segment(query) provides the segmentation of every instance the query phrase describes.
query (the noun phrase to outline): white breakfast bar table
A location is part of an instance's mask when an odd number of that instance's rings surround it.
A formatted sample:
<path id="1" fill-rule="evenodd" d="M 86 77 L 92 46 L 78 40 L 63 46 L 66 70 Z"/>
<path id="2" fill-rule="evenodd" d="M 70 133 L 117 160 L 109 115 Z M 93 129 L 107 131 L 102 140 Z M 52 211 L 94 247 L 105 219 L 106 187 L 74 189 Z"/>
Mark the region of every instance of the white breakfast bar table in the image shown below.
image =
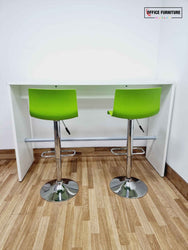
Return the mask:
<path id="1" fill-rule="evenodd" d="M 62 83 L 10 83 L 9 86 L 12 114 L 13 130 L 16 156 L 18 179 L 21 182 L 34 161 L 33 148 L 36 142 L 43 143 L 53 141 L 53 139 L 44 137 L 39 137 L 35 138 L 33 124 L 29 115 L 28 100 L 28 88 L 76 89 L 78 101 L 78 108 L 81 116 L 77 118 L 77 124 L 74 131 L 79 131 L 79 127 L 84 129 L 83 130 L 82 134 L 74 132 L 74 136 L 66 137 L 62 139 L 66 146 L 71 147 L 76 147 L 107 146 L 126 145 L 126 136 L 114 136 L 118 129 L 115 128 L 116 124 L 112 117 L 108 118 L 105 110 L 112 109 L 115 89 L 122 88 L 143 88 L 162 87 L 161 102 L 160 112 L 156 115 L 147 119 L 147 130 L 143 136 L 135 136 L 134 140 L 141 140 L 145 141 L 146 149 L 146 157 L 162 178 L 164 175 L 167 152 L 171 118 L 172 114 L 174 91 L 174 85 L 169 83 L 155 82 L 156 83 L 145 81 L 147 82 L 135 83 L 124 82 L 118 83 L 101 82 L 93 83 L 72 83 L 68 82 Z M 108 127 L 108 123 L 112 123 L 114 122 L 114 130 L 110 131 L 111 124 Z M 41 134 L 44 129 L 42 127 L 39 129 Z M 105 136 L 97 136 L 101 135 Z"/>

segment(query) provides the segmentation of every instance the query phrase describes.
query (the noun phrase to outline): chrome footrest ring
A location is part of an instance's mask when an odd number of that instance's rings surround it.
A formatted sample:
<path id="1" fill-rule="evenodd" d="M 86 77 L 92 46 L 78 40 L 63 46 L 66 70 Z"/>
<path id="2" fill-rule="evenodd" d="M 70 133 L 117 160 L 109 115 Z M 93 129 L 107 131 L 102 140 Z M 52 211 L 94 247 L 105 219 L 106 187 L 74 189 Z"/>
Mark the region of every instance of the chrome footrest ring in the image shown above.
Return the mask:
<path id="1" fill-rule="evenodd" d="M 112 154 L 119 156 L 122 155 L 127 155 L 127 153 L 117 153 L 114 151 L 118 151 L 127 150 L 127 148 L 112 148 L 111 150 Z"/>
<path id="2" fill-rule="evenodd" d="M 127 148 L 125 147 L 121 147 L 123 148 L 112 148 L 111 150 L 112 154 L 119 156 L 126 155 L 127 155 L 127 152 L 123 153 L 117 153 L 114 151 L 120 151 L 124 150 L 127 151 Z M 132 155 L 141 155 L 145 154 L 145 150 L 142 148 L 137 147 L 133 147 L 133 151 L 136 149 L 136 150 L 140 150 L 140 152 L 135 153 L 133 152 Z"/>
<path id="3" fill-rule="evenodd" d="M 46 151 L 41 154 L 41 157 L 44 158 L 55 158 L 55 151 L 53 150 L 51 151 Z M 61 150 L 62 153 L 72 152 L 73 153 L 65 154 L 61 154 L 61 158 L 62 157 L 74 156 L 76 154 L 76 150 Z M 52 153 L 54 154 L 51 154 Z"/>
<path id="4" fill-rule="evenodd" d="M 55 151 L 54 150 L 52 151 L 46 151 L 41 154 L 41 157 L 44 158 L 55 158 Z M 54 154 L 52 154 L 49 153 L 53 153 Z M 50 155 L 49 155 L 47 154 L 51 154 Z"/>
<path id="5" fill-rule="evenodd" d="M 76 150 L 61 150 L 62 153 L 71 152 L 73 153 L 65 154 L 61 154 L 62 157 L 70 156 L 74 156 L 76 154 Z"/>
<path id="6" fill-rule="evenodd" d="M 133 150 L 136 149 L 141 151 L 136 153 L 133 152 L 132 155 L 141 155 L 145 154 L 145 150 L 142 148 L 137 147 L 133 147 Z"/>

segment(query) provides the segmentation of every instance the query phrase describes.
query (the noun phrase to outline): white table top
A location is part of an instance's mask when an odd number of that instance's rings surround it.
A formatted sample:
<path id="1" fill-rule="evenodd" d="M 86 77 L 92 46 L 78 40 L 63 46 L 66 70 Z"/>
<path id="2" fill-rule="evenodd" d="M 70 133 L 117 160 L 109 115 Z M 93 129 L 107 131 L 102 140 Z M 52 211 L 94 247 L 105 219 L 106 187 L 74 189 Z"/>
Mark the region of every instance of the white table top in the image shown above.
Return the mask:
<path id="1" fill-rule="evenodd" d="M 47 82 L 21 82 L 17 83 L 15 82 L 7 83 L 11 86 L 17 86 L 17 85 L 21 86 L 36 85 L 34 86 L 43 85 L 51 85 L 55 86 L 55 85 L 59 86 L 66 85 L 76 85 L 80 86 L 83 85 L 88 86 L 93 85 L 98 86 L 119 85 L 157 85 L 172 85 L 172 82 L 164 81 L 153 81 L 149 80 L 143 81 L 144 80 L 137 82 L 139 81 L 128 81 L 124 80 L 126 81 L 116 81 L 118 82 L 110 81 L 102 81 L 94 82 L 90 81 L 84 82 L 68 82 L 70 81 L 62 82 L 51 82 L 53 81 Z"/>

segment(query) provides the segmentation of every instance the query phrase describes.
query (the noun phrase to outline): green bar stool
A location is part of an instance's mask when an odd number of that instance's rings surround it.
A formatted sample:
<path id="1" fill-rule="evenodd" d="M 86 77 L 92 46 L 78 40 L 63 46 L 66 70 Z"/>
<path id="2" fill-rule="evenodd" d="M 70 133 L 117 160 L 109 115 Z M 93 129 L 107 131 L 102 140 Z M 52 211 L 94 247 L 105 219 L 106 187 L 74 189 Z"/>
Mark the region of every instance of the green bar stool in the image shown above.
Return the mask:
<path id="1" fill-rule="evenodd" d="M 160 104 L 161 88 L 149 88 L 147 89 L 116 89 L 115 94 L 113 111 L 107 111 L 108 114 L 115 117 L 124 119 L 128 119 L 127 134 L 127 159 L 126 176 L 122 176 L 116 177 L 110 182 L 110 187 L 113 192 L 118 195 L 122 197 L 131 198 L 138 198 L 144 196 L 147 192 L 147 187 L 144 182 L 136 178 L 131 176 L 132 164 L 132 155 L 137 153 L 133 153 L 133 133 L 134 127 L 133 125 L 134 119 L 146 118 L 154 115 L 158 113 L 160 109 Z"/>
<path id="2" fill-rule="evenodd" d="M 60 121 L 73 118 L 78 116 L 76 90 L 71 90 L 49 89 L 29 89 L 29 107 L 30 115 L 36 118 L 48 120 L 52 120 L 54 124 L 54 131 L 55 151 L 56 167 L 57 175 L 57 179 L 50 181 L 43 185 L 40 191 L 40 194 L 42 198 L 48 201 L 52 201 L 59 202 L 67 200 L 71 198 L 76 195 L 79 189 L 78 185 L 75 181 L 68 179 L 62 178 L 62 172 L 61 155 L 61 147 L 60 125 Z"/>

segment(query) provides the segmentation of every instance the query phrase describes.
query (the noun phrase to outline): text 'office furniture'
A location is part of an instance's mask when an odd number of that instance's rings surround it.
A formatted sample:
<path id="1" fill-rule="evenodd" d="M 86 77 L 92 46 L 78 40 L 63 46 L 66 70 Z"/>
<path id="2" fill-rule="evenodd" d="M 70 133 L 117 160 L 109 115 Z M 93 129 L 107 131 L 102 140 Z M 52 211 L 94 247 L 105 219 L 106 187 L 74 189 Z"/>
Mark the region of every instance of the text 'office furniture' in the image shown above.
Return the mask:
<path id="1" fill-rule="evenodd" d="M 108 111 L 108 114 L 115 117 L 123 119 L 128 119 L 127 134 L 127 154 L 126 152 L 127 157 L 126 176 L 122 176 L 116 177 L 111 181 L 110 186 L 111 190 L 115 193 L 122 197 L 131 198 L 138 198 L 144 196 L 147 192 L 147 187 L 144 182 L 136 178 L 131 176 L 132 162 L 132 155 L 137 154 L 133 152 L 133 132 L 134 128 L 133 125 L 134 119 L 137 119 L 150 117 L 158 113 L 160 108 L 160 104 L 161 88 L 149 88 L 147 89 L 116 89 L 115 94 L 113 111 Z"/>
<path id="2" fill-rule="evenodd" d="M 48 201 L 54 201 L 58 202 L 70 199 L 77 194 L 78 190 L 78 185 L 75 181 L 68 179 L 62 179 L 62 168 L 61 157 L 65 155 L 61 155 L 61 147 L 60 122 L 59 121 L 73 118 L 78 116 L 76 90 L 66 90 L 44 89 L 29 89 L 29 107 L 30 115 L 36 118 L 48 120 L 52 120 L 54 124 L 54 131 L 55 151 L 55 155 L 45 156 L 43 157 L 55 157 L 56 161 L 57 180 L 52 180 L 43 185 L 40 192 L 42 198 Z M 75 155 L 74 154 L 69 155 Z"/>

